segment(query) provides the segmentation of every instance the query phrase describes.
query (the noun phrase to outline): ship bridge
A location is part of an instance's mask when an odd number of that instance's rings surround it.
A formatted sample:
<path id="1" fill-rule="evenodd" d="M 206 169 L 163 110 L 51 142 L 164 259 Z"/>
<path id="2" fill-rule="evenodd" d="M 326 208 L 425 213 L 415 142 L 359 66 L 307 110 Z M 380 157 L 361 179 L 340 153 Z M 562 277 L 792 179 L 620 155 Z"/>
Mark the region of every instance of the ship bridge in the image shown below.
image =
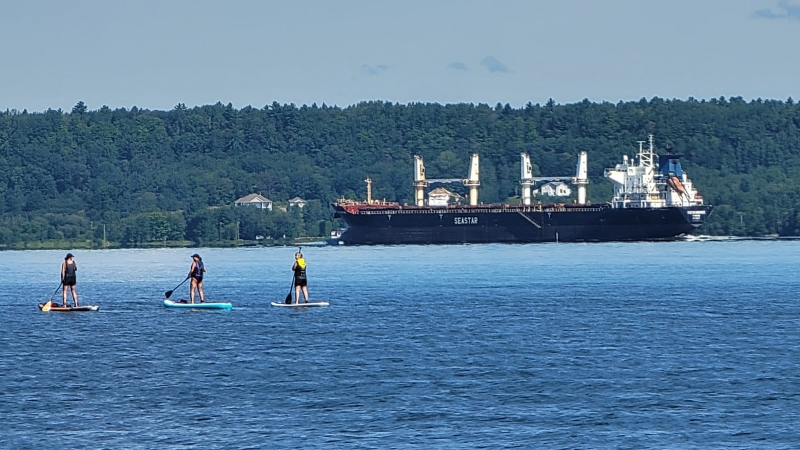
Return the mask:
<path id="1" fill-rule="evenodd" d="M 613 208 L 653 208 L 703 206 L 703 200 L 692 184 L 686 173 L 682 169 L 677 155 L 665 155 L 659 158 L 655 151 L 652 133 L 648 138 L 649 146 L 644 148 L 645 141 L 638 141 L 639 149 L 636 159 L 629 159 L 627 155 L 623 155 L 623 162 L 612 169 L 606 169 L 604 175 L 614 183 L 614 196 L 611 202 Z M 659 167 L 655 165 L 659 160 Z"/>

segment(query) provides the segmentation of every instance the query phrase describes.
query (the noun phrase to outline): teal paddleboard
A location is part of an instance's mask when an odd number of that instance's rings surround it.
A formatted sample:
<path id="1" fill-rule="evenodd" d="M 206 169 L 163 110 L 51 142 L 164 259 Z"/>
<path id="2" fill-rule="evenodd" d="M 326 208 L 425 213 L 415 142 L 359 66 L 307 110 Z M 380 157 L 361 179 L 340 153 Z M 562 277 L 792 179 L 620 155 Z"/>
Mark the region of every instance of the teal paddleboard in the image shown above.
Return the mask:
<path id="1" fill-rule="evenodd" d="M 177 302 L 165 299 L 163 303 L 165 307 L 176 308 L 199 309 L 232 309 L 232 303 L 209 303 L 211 302 L 201 303 L 197 302 L 195 303 L 183 302 L 179 301 Z"/>

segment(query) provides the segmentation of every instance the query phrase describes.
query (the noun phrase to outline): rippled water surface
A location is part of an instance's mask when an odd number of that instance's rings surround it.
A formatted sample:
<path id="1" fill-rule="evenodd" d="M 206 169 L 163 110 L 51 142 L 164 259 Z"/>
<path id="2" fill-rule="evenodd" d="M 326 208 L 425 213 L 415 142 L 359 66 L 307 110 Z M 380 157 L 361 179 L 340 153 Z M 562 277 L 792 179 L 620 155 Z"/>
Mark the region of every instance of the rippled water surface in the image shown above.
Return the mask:
<path id="1" fill-rule="evenodd" d="M 208 300 L 233 302 L 232 311 L 173 310 L 162 307 L 164 292 L 174 287 L 189 271 L 191 249 L 75 251 L 81 302 L 102 305 L 98 313 L 41 313 L 35 307 L 55 290 L 64 251 L 0 252 L 0 408 L 2 448 L 308 448 L 354 447 L 497 448 L 796 448 L 800 439 L 800 321 L 798 269 L 800 242 L 696 242 L 316 248 L 306 248 L 311 299 L 329 301 L 331 307 L 303 310 L 270 307 L 269 301 L 281 301 L 289 291 L 294 248 L 250 249 L 200 249 L 208 270 L 205 283 Z M 188 298 L 185 285 L 172 298 Z"/>

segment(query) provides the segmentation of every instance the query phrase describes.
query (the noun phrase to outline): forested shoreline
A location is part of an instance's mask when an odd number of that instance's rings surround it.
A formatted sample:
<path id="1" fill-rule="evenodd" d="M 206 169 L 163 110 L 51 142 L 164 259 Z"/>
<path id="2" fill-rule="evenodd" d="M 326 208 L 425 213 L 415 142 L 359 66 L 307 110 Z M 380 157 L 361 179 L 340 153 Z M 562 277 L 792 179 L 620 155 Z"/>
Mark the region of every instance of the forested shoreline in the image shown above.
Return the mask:
<path id="1" fill-rule="evenodd" d="M 520 108 L 479 104 L 398 104 L 376 101 L 345 107 L 280 105 L 276 103 L 258 108 L 218 104 L 188 108 L 181 104 L 169 111 L 101 107 L 92 111 L 80 101 L 70 112 L 51 110 L 39 113 L 11 110 L 0 115 L 0 248 L 82 246 L 225 245 L 236 245 L 237 240 L 282 243 L 303 237 L 324 236 L 336 226 L 329 204 L 340 197 L 365 198 L 365 177 L 373 179 L 373 197 L 402 202 L 412 202 L 413 154 L 423 155 L 429 177 L 465 177 L 470 153 L 481 154 L 481 202 L 513 202 L 519 191 L 519 153 L 530 153 L 536 174 L 573 175 L 578 151 L 589 152 L 589 200 L 602 203 L 611 199 L 611 183 L 603 178 L 603 169 L 619 162 L 623 154 L 634 155 L 639 141 L 654 133 L 658 152 L 669 150 L 684 156 L 684 167 L 707 202 L 716 208 L 700 233 L 745 236 L 800 235 L 800 108 L 792 99 L 744 101 L 740 98 L 669 100 L 657 98 L 619 103 L 529 104 Z M 257 192 L 276 202 L 272 212 L 233 206 L 234 199 Z M 310 201 L 306 208 L 280 208 L 295 196 Z"/>

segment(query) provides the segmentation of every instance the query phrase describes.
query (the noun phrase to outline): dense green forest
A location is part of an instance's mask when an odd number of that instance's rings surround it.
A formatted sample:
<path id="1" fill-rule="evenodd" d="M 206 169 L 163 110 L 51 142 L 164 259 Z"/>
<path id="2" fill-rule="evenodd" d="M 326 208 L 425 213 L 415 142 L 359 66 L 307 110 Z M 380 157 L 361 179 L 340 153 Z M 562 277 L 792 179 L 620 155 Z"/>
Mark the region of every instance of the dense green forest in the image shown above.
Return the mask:
<path id="1" fill-rule="evenodd" d="M 374 197 L 405 202 L 412 201 L 413 154 L 424 156 L 428 177 L 465 177 L 470 153 L 481 154 L 481 202 L 507 201 L 519 193 L 519 153 L 529 152 L 538 174 L 573 175 L 578 151 L 589 152 L 589 199 L 597 203 L 611 199 L 611 183 L 602 177 L 603 169 L 619 162 L 623 154 L 634 155 L 639 141 L 654 133 L 658 150 L 668 148 L 684 156 L 684 167 L 707 203 L 717 206 L 701 233 L 731 235 L 798 235 L 800 226 L 800 108 L 792 99 L 744 101 L 740 98 L 669 100 L 657 98 L 621 103 L 529 104 L 516 110 L 508 105 L 462 104 L 395 104 L 377 101 L 346 107 L 281 105 L 276 103 L 260 108 L 216 104 L 187 109 L 182 103 L 169 111 L 101 107 L 91 111 L 81 101 L 68 113 L 57 109 L 35 114 L 16 110 L 0 112 L 0 246 L 11 247 L 44 242 L 82 242 L 100 246 L 105 228 L 106 239 L 116 245 L 137 246 L 169 241 L 211 245 L 264 236 L 268 242 L 325 234 L 336 226 L 328 203 L 340 197 L 365 198 L 365 177 L 372 177 Z M 280 204 L 295 196 L 311 201 L 305 209 L 276 207 L 272 212 L 233 206 L 233 200 L 255 191 Z"/>

